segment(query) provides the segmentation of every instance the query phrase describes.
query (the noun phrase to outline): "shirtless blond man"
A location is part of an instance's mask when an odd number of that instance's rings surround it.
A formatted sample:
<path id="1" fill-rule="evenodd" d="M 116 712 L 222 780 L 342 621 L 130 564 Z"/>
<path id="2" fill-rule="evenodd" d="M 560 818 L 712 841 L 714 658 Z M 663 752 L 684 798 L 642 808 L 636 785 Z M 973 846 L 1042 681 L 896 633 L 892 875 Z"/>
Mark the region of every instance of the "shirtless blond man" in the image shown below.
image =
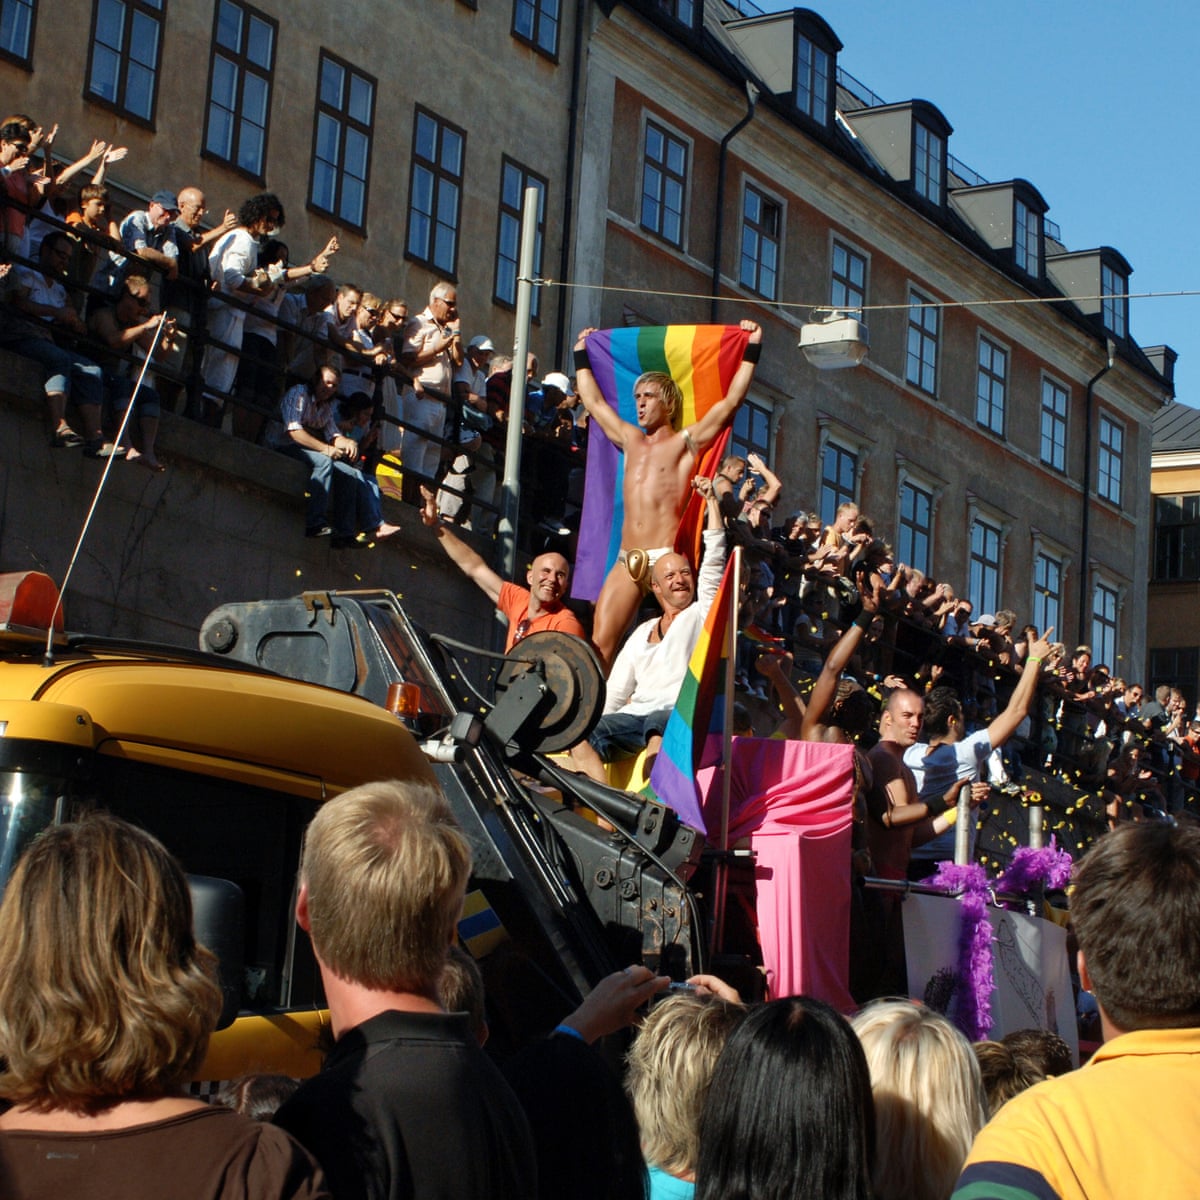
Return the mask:
<path id="1" fill-rule="evenodd" d="M 581 330 L 575 346 L 576 389 L 579 399 L 610 441 L 625 455 L 623 496 L 624 510 L 620 557 L 604 581 L 595 608 L 593 642 L 607 670 L 611 665 L 619 641 L 635 615 L 654 566 L 660 557 L 672 552 L 700 452 L 715 439 L 747 396 L 760 352 L 763 331 L 757 323 L 743 319 L 739 328 L 749 333 L 749 344 L 726 395 L 691 426 L 679 431 L 674 423 L 683 398 L 673 379 L 663 372 L 647 372 L 634 385 L 637 425 L 624 421 L 603 397 L 587 360 L 586 339 L 595 329 Z"/>

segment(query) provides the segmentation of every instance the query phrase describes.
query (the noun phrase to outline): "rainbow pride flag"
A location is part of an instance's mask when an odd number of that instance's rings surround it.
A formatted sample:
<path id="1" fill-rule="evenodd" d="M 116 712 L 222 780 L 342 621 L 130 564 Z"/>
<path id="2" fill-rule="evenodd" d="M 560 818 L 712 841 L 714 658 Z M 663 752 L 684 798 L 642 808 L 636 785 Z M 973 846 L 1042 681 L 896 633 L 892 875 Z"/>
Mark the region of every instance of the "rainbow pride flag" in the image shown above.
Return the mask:
<path id="1" fill-rule="evenodd" d="M 684 401 L 680 428 L 689 426 L 725 396 L 742 359 L 749 335 L 737 326 L 674 326 L 601 330 L 589 336 L 586 343 L 592 370 L 602 394 L 624 420 L 636 425 L 633 384 L 645 371 L 662 371 L 671 375 L 682 391 Z M 592 422 L 589 431 L 586 483 L 578 552 L 572 579 L 572 595 L 594 601 L 618 554 L 623 523 L 624 457 Z M 697 566 L 700 549 L 704 507 L 702 497 L 692 493 L 674 545 Z M 702 453 L 695 473 L 712 476 L 726 449 L 728 429 Z"/>
<path id="2" fill-rule="evenodd" d="M 695 772 L 721 760 L 727 697 L 724 690 L 730 638 L 730 626 L 736 600 L 733 583 L 735 564 L 741 552 L 737 547 L 727 563 L 718 592 L 708 612 L 702 632 L 694 648 L 680 692 L 665 729 L 662 744 L 651 771 L 649 785 L 659 800 L 674 810 L 686 824 L 702 832 L 706 831 Z"/>

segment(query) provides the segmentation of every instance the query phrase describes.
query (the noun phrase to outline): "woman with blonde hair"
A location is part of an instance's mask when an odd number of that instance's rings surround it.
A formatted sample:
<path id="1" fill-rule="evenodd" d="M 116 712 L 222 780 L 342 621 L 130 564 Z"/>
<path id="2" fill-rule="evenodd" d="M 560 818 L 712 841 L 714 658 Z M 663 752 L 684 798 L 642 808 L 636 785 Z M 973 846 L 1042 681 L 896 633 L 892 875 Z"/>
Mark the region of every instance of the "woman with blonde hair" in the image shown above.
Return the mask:
<path id="1" fill-rule="evenodd" d="M 642 1151 L 649 1172 L 649 1200 L 688 1200 L 694 1193 L 695 1170 L 699 1159 L 699 1124 L 713 1071 L 728 1037 L 746 1015 L 743 1006 L 703 993 L 672 995 L 651 1007 L 627 1056 L 626 1085 L 638 1123 Z"/>
<path id="2" fill-rule="evenodd" d="M 283 1131 L 187 1096 L 185 1087 L 202 1059 L 222 1005 L 212 955 L 193 939 L 190 895 L 180 866 L 152 836 L 105 813 L 40 834 L 19 862 L 0 906 L 0 1100 L 11 1106 L 0 1114 L 0 1190 L 7 1200 L 118 1196 L 125 1200 L 293 1200 L 328 1197 L 317 1164 Z"/>
<path id="3" fill-rule="evenodd" d="M 876 1200 L 948 1200 L 975 1137 L 986 1118 L 980 1069 L 970 1043 L 947 1019 L 913 1000 L 884 1000 L 866 1006 L 851 1022 L 865 1053 L 870 1072 L 876 1123 L 876 1156 L 872 1183 Z"/>

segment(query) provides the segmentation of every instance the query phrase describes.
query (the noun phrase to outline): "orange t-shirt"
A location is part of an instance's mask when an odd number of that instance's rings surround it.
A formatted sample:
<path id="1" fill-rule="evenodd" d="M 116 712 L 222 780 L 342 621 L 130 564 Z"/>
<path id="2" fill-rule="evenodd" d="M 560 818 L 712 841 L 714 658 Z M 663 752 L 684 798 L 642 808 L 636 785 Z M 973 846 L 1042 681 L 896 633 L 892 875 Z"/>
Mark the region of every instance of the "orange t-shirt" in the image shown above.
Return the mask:
<path id="1" fill-rule="evenodd" d="M 522 638 L 531 633 L 547 630 L 558 630 L 586 640 L 586 635 L 582 626 L 573 612 L 564 606 L 553 612 L 545 611 L 531 621 L 528 617 L 528 605 L 531 595 L 528 589 L 507 582 L 502 585 L 497 606 L 508 622 L 505 648 L 506 652 L 512 648 L 518 637 L 518 626 L 529 619 L 529 624 L 521 633 Z"/>

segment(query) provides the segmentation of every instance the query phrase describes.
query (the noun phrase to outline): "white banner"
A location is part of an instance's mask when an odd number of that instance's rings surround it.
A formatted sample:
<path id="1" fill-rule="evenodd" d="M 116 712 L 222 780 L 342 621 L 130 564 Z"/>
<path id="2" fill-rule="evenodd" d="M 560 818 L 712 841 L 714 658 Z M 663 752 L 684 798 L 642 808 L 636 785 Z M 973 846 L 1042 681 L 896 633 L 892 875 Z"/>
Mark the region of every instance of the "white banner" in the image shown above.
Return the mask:
<path id="1" fill-rule="evenodd" d="M 994 991 L 990 999 L 993 1024 L 990 1037 L 995 1040 L 1020 1029 L 1043 1028 L 1057 1032 L 1071 1049 L 1073 1060 L 1078 1066 L 1078 1041 L 1074 1002 L 1066 946 L 1066 931 L 1053 923 L 1024 914 L 989 907 L 987 913 L 992 929 Z M 902 902 L 909 994 L 953 1019 L 958 1001 L 958 972 L 961 908 L 957 898 L 912 893 Z"/>

